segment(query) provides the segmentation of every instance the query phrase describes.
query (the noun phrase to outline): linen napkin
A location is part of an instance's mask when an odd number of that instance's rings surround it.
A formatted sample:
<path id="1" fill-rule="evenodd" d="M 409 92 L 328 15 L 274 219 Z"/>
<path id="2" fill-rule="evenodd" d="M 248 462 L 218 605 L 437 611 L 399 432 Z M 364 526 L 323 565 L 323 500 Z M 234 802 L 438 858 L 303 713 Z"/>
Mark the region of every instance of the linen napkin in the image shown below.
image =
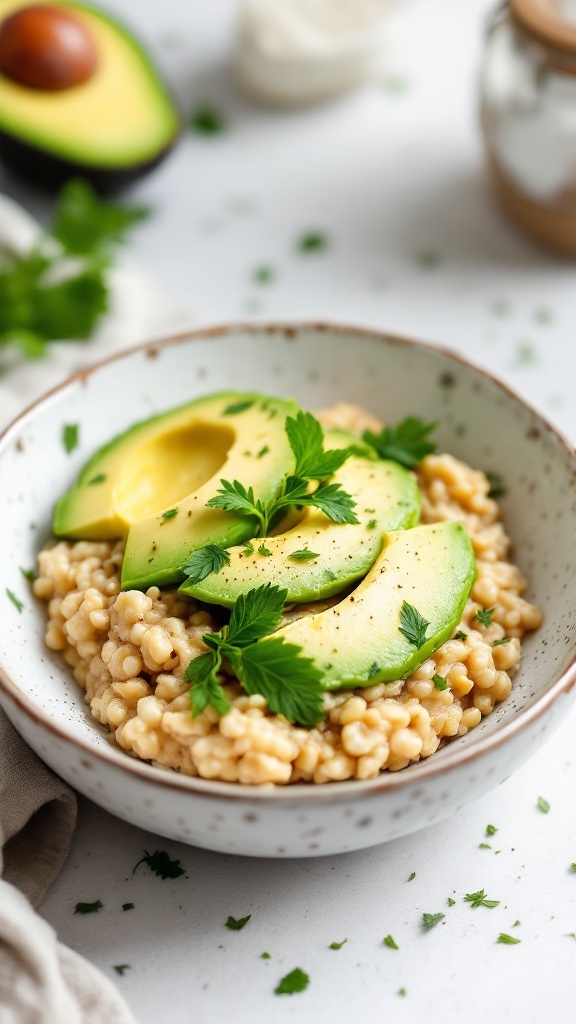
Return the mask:
<path id="1" fill-rule="evenodd" d="M 37 758 L 15 731 L 0 708 L 0 1024 L 134 1024 L 134 1019 L 113 984 L 86 960 L 59 942 L 56 933 L 34 910 L 66 860 L 76 821 L 76 799 L 74 793 Z M 0 431 L 28 404 L 71 374 L 110 353 L 191 323 L 191 313 L 176 306 L 139 269 L 124 264 L 111 271 L 111 310 L 91 342 L 62 341 L 51 344 L 46 358 L 38 361 L 4 361 L 0 369 Z M 14 201 L 0 194 L 0 245 L 23 253 L 33 246 L 40 233 L 40 226 Z"/>

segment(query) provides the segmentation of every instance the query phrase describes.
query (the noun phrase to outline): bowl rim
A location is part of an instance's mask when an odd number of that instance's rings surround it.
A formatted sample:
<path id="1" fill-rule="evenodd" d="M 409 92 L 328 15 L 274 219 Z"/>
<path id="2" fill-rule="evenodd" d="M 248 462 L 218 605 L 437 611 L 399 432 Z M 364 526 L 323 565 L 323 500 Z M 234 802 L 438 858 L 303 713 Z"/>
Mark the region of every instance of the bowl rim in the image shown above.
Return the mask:
<path id="1" fill-rule="evenodd" d="M 562 694 L 568 694 L 576 685 L 576 650 L 573 660 L 543 695 L 494 733 L 480 739 L 469 749 L 464 745 L 454 749 L 439 762 L 430 757 L 416 764 L 416 770 L 382 774 L 372 779 L 335 782 L 323 786 L 304 784 L 257 787 L 185 775 L 163 766 L 154 766 L 110 745 L 96 744 L 70 733 L 37 705 L 14 681 L 5 665 L 0 662 L 0 692 L 32 722 L 73 747 L 150 784 L 199 797 L 216 797 L 228 802 L 271 802 L 284 801 L 308 803 L 310 799 L 331 804 L 347 801 L 352 794 L 363 799 L 382 792 L 402 789 L 412 784 L 419 785 L 488 754 L 528 728 L 546 712 Z M 189 342 L 222 338 L 235 333 L 280 334 L 289 337 L 308 331 L 340 335 L 352 333 L 381 342 L 412 348 L 442 357 L 483 378 L 528 412 L 576 465 L 576 448 L 544 415 L 497 377 L 460 354 L 440 345 L 389 332 L 382 328 L 360 326 L 346 322 L 279 319 L 272 321 L 236 321 L 195 327 L 150 340 L 112 354 L 73 374 L 31 403 L 0 432 L 0 453 L 9 443 L 13 434 L 39 411 L 53 396 L 60 395 L 111 363 L 142 354 L 154 359 L 161 349 Z"/>

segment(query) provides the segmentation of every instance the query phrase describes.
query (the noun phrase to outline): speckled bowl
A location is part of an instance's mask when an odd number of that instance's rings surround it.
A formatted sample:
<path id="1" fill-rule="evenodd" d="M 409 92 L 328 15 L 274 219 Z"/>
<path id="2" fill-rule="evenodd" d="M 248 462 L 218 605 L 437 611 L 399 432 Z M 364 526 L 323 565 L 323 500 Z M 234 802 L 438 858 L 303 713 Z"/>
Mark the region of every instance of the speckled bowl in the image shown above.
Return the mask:
<path id="1" fill-rule="evenodd" d="M 167 837 L 217 851 L 276 857 L 306 857 L 354 850 L 387 841 L 443 819 L 503 780 L 535 751 L 561 721 L 576 690 L 574 609 L 576 582 L 576 456 L 556 431 L 503 385 L 454 355 L 419 343 L 351 327 L 316 325 L 251 325 L 201 330 L 134 350 L 79 374 L 34 405 L 7 430 L 0 442 L 0 492 L 2 496 L 0 656 L 0 702 L 17 729 L 45 762 L 76 788 L 117 816 Z M 252 788 L 184 776 L 140 762 L 114 747 L 85 707 L 82 692 L 59 657 L 49 653 L 43 643 L 45 607 L 33 599 L 18 568 L 32 566 L 39 549 L 48 538 L 55 497 L 68 488 L 85 460 L 99 445 L 135 421 L 205 393 L 232 388 L 292 395 L 310 409 L 343 400 L 359 403 L 392 421 L 411 413 L 440 422 L 436 435 L 440 446 L 476 466 L 503 474 L 508 489 L 503 506 L 507 529 L 515 542 L 515 558 L 531 580 L 530 595 L 544 609 L 544 626 L 525 641 L 522 665 L 510 697 L 474 730 L 409 769 L 368 781 L 272 788 Z M 63 423 L 80 424 L 80 446 L 68 456 L 61 443 Z M 24 603 L 21 614 L 4 593 L 8 586 Z"/>

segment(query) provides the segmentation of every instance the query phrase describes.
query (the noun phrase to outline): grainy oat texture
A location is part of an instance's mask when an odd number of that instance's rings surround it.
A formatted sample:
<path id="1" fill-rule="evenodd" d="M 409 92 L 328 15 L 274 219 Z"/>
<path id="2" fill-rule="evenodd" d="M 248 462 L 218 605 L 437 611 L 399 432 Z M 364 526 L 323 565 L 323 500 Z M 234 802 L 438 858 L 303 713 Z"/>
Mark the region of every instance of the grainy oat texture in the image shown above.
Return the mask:
<path id="1" fill-rule="evenodd" d="M 47 647 L 61 653 L 84 690 L 93 715 L 109 729 L 118 745 L 137 757 L 192 775 L 252 785 L 370 779 L 384 770 L 396 771 L 435 752 L 448 738 L 465 735 L 509 695 L 520 658 L 522 636 L 542 622 L 539 610 L 521 597 L 527 585 L 518 568 L 507 559 L 510 542 L 499 519 L 498 504 L 490 498 L 487 476 L 446 454 L 426 456 L 417 473 L 422 496 L 422 522 L 429 523 L 450 519 L 462 523 L 470 535 L 477 561 L 477 578 L 454 639 L 447 641 L 408 678 L 352 691 L 325 694 L 326 720 L 310 731 L 269 712 L 263 697 L 246 695 L 232 676 L 222 677 L 232 706 L 222 718 L 210 707 L 193 719 L 184 672 L 190 660 L 206 650 L 201 634 L 220 628 L 211 614 L 193 602 L 151 586 L 146 593 L 119 591 L 124 542 L 60 542 L 41 551 L 34 595 L 48 602 Z M 362 410 L 342 403 L 318 415 L 325 427 L 337 426 L 357 432 L 379 425 Z M 484 627 L 475 616 L 479 609 L 494 609 L 490 624 Z M 445 689 L 438 689 L 433 677 L 445 679 Z"/>

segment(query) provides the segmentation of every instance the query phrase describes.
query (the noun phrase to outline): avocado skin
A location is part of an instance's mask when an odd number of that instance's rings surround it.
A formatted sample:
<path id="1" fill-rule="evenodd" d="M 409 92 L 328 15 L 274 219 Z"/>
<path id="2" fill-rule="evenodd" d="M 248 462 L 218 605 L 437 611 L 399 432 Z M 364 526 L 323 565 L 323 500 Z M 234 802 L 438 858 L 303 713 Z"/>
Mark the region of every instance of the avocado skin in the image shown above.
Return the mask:
<path id="1" fill-rule="evenodd" d="M 181 125 L 169 143 L 150 160 L 129 166 L 116 168 L 96 167 L 67 160 L 40 148 L 23 141 L 0 129 L 0 159 L 7 168 L 19 177 L 23 177 L 42 190 L 52 193 L 56 191 L 68 180 L 79 176 L 88 181 L 100 195 L 104 196 L 116 194 L 155 169 L 171 151 L 181 135 Z"/>

